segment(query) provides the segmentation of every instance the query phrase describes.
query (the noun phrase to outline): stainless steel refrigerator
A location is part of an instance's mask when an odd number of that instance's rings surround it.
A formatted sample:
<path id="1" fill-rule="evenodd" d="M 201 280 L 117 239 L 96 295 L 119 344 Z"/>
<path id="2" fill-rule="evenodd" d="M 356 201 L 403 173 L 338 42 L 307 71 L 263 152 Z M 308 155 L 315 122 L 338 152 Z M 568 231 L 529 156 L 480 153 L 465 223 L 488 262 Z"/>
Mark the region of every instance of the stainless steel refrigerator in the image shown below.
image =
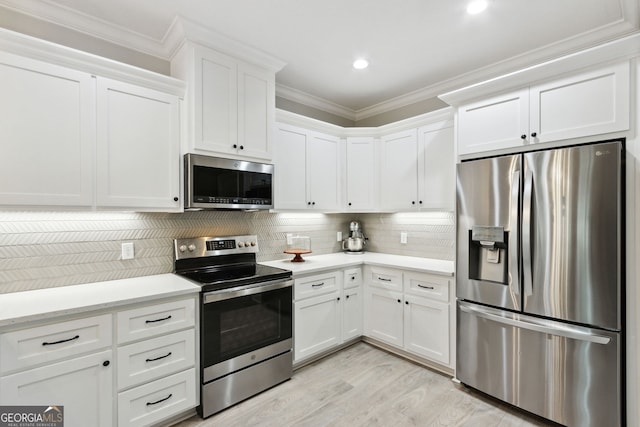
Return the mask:
<path id="1" fill-rule="evenodd" d="M 457 355 L 456 376 L 463 383 L 535 414 L 569 426 L 615 426 L 623 423 L 623 278 L 623 140 L 461 162 L 457 170 Z"/>

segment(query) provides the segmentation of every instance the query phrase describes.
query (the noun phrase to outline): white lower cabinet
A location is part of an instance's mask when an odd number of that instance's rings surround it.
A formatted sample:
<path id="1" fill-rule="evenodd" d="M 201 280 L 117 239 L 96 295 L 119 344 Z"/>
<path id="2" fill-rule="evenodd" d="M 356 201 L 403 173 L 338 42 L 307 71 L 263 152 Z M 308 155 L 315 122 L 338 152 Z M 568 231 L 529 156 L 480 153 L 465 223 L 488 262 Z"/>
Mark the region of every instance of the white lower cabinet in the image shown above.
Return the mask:
<path id="1" fill-rule="evenodd" d="M 365 300 L 365 328 L 364 335 L 448 367 L 454 367 L 450 355 L 451 351 L 452 313 L 449 295 L 453 281 L 452 277 L 389 269 L 380 269 L 376 267 L 367 267 L 365 277 L 367 277 Z M 402 284 L 401 291 L 396 290 L 398 283 Z"/>
<path id="2" fill-rule="evenodd" d="M 338 345 L 341 341 L 340 310 L 340 293 L 337 291 L 332 293 L 294 302 L 294 315 L 295 323 L 294 362 L 319 353 Z"/>
<path id="3" fill-rule="evenodd" d="M 294 364 L 337 347 L 341 344 L 362 335 L 362 288 L 361 271 L 359 267 L 345 270 L 336 270 L 296 278 L 294 288 Z"/>
<path id="4" fill-rule="evenodd" d="M 0 377 L 0 405 L 26 405 L 63 406 L 64 426 L 81 426 L 112 427 L 113 410 L 113 377 L 112 352 L 111 349 L 76 358 L 72 358 L 10 375 Z"/>
<path id="5" fill-rule="evenodd" d="M 108 311 L 81 318 L 63 318 L 21 329 L 14 325 L 9 329 L 0 332 L 0 405 L 23 405 L 64 406 L 64 422 L 65 426 L 147 426 L 166 420 L 197 406 L 196 338 L 195 334 L 196 296 L 191 296 L 123 308 L 118 311 Z"/>

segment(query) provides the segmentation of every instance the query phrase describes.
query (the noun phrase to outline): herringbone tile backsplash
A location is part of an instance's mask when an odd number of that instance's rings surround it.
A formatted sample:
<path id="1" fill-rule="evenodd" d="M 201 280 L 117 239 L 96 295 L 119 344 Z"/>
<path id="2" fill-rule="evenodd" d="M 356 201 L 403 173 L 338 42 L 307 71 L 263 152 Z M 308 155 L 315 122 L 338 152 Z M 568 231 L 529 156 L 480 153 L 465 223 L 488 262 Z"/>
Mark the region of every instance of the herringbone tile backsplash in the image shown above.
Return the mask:
<path id="1" fill-rule="evenodd" d="M 336 231 L 342 231 L 346 238 L 351 220 L 360 220 L 369 240 L 368 251 L 450 260 L 454 260 L 455 220 L 451 212 L 434 212 L 415 214 L 363 214 L 359 215 L 217 211 L 203 211 L 178 214 L 155 213 L 65 212 L 0 212 L 0 293 L 4 293 L 173 272 L 173 239 L 188 237 L 257 234 L 260 248 L 259 262 L 289 257 L 282 253 L 286 247 L 286 232 L 311 236 L 313 254 L 340 252 L 340 243 L 336 241 Z M 134 242 L 135 258 L 131 260 L 120 260 L 122 242 Z M 409 235 L 408 245 L 400 245 L 399 234 L 403 230 Z"/>

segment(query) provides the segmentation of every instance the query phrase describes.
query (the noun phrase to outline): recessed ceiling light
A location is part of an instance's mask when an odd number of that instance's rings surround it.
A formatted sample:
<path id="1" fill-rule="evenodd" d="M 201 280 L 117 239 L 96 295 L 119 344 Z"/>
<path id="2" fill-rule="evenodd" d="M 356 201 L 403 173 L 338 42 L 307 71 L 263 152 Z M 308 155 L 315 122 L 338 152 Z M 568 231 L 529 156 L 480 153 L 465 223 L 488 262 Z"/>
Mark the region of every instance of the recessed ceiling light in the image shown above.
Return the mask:
<path id="1" fill-rule="evenodd" d="M 467 13 L 472 14 L 477 14 L 485 10 L 486 9 L 488 4 L 486 0 L 474 0 L 469 3 L 467 7 Z"/>
<path id="2" fill-rule="evenodd" d="M 367 68 L 369 64 L 367 60 L 363 59 L 356 59 L 358 60 L 354 61 L 353 66 L 356 69 L 363 69 Z"/>

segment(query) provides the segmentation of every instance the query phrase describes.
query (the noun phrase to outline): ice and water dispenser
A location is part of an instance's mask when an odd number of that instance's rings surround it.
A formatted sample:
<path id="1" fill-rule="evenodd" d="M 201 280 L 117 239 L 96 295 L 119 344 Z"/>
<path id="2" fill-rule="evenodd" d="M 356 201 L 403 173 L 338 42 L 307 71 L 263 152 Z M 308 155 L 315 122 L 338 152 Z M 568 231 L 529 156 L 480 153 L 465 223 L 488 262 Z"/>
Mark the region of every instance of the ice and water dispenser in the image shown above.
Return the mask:
<path id="1" fill-rule="evenodd" d="M 490 281 L 508 285 L 508 234 L 503 227 L 489 226 L 473 226 L 469 233 L 469 279 L 483 281 Z"/>

